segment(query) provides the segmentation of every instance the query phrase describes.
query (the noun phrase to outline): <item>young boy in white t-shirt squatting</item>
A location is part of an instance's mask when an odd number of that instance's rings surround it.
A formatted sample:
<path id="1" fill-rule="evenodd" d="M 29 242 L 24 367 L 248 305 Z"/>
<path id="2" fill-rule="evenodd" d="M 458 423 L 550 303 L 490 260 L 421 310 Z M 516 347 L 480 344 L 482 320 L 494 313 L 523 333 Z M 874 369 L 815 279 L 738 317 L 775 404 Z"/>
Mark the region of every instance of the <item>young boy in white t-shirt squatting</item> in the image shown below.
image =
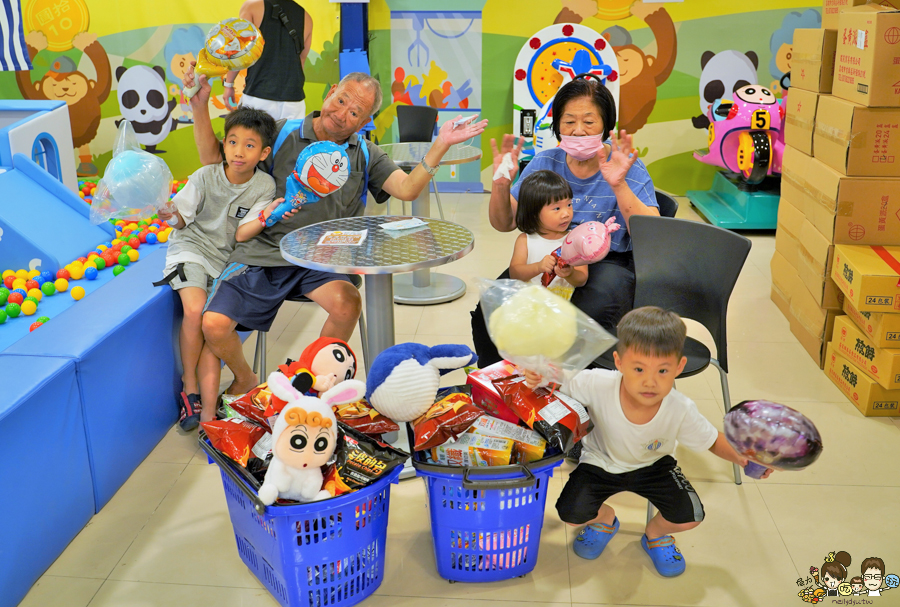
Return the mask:
<path id="1" fill-rule="evenodd" d="M 561 519 L 571 525 L 586 525 L 574 541 L 573 550 L 584 559 L 597 559 L 620 527 L 614 509 L 604 502 L 621 491 L 630 491 L 648 499 L 659 512 L 648 522 L 641 543 L 660 575 L 673 577 L 685 572 L 685 561 L 671 534 L 695 528 L 704 518 L 703 504 L 673 457 L 679 443 L 695 450 L 708 450 L 724 460 L 744 466 L 748 463 L 727 442 L 723 434 L 701 415 L 693 401 L 672 388 L 687 361 L 682 355 L 686 334 L 685 324 L 677 314 L 654 307 L 643 307 L 627 313 L 617 325 L 618 342 L 614 356 L 617 371 L 595 369 L 582 371 L 563 384 L 560 390 L 584 404 L 595 427 L 582 441 L 583 447 L 579 464 L 570 476 L 556 504 Z M 540 375 L 526 371 L 527 384 L 534 386 L 541 382 Z M 761 478 L 770 476 L 771 468 Z"/>

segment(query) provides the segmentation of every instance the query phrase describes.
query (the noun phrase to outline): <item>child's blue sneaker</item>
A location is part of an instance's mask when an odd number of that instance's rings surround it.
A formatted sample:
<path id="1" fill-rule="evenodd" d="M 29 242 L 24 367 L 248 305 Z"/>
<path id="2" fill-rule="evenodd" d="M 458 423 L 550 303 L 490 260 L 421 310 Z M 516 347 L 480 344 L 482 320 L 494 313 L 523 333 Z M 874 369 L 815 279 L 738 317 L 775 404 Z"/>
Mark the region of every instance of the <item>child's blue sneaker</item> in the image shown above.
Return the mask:
<path id="1" fill-rule="evenodd" d="M 641 542 L 643 548 L 650 557 L 658 573 L 663 576 L 668 577 L 674 577 L 680 575 L 685 571 L 686 565 L 684 558 L 680 551 L 675 544 L 674 538 L 670 535 L 666 535 L 658 538 L 652 541 L 648 541 L 646 535 L 642 535 Z"/>
<path id="2" fill-rule="evenodd" d="M 619 522 L 616 516 L 612 526 L 599 523 L 592 524 L 585 527 L 574 540 L 573 545 L 574 552 L 580 557 L 585 559 L 592 560 L 599 557 L 609 542 L 619 529 Z"/>

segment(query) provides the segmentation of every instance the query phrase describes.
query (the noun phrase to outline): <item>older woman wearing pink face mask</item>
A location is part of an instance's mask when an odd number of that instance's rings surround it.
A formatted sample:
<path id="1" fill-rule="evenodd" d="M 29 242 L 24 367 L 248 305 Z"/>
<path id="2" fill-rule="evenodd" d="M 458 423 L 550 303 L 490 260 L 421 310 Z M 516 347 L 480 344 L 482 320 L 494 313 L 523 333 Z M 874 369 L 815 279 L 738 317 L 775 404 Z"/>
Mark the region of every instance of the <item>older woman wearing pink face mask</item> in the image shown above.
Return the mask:
<path id="1" fill-rule="evenodd" d="M 628 222 L 631 215 L 659 215 L 653 183 L 645 167 L 632 147 L 632 137 L 623 130 L 617 138 L 614 129 L 616 112 L 614 99 L 607 89 L 596 81 L 588 78 L 577 78 L 559 89 L 553 104 L 553 131 L 560 143 L 559 147 L 539 153 L 524 169 L 523 178 L 534 170 L 548 169 L 564 177 L 573 190 L 573 226 L 589 221 L 604 222 L 612 216 L 625 229 L 611 233 L 611 250 L 605 259 L 590 266 L 587 284 L 574 290 L 571 302 L 608 329 L 614 329 L 621 317 L 633 307 L 635 276 Z M 520 180 L 513 186 L 519 154 L 524 143 L 522 139 L 515 145 L 513 135 L 505 135 L 499 150 L 495 140 L 491 140 L 495 174 L 508 152 L 513 165 L 508 178 L 500 176 L 493 181 L 489 209 L 490 224 L 500 232 L 514 231 Z M 501 359 L 487 334 L 481 309 L 475 308 L 472 321 L 474 344 L 482 367 Z M 500 278 L 508 278 L 508 270 Z"/>

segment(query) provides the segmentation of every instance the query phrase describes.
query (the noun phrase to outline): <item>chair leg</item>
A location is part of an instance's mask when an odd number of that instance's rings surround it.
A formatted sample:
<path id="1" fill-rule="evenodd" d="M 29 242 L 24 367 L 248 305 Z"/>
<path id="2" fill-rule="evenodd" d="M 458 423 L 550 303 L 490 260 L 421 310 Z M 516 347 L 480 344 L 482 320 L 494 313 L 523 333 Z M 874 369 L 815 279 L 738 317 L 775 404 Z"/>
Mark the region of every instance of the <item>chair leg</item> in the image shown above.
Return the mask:
<path id="1" fill-rule="evenodd" d="M 710 363 L 714 365 L 719 372 L 724 404 L 725 414 L 729 412 L 731 408 L 730 399 L 730 392 L 727 377 L 727 373 L 722 369 L 717 360 L 711 358 Z M 737 464 L 733 464 L 733 469 L 735 481 L 735 484 L 739 485 L 742 484 L 741 469 Z"/>
<path id="2" fill-rule="evenodd" d="M 362 346 L 363 360 L 364 366 L 368 375 L 370 361 L 368 353 L 368 348 L 365 317 L 363 312 L 361 311 L 359 319 L 359 328 Z"/>
<path id="3" fill-rule="evenodd" d="M 441 220 L 445 219 L 437 186 L 435 178 L 434 179 L 433 175 L 431 180 L 434 187 L 435 198 L 437 202 L 439 213 Z"/>
<path id="4" fill-rule="evenodd" d="M 257 339 L 254 351 L 254 358 L 252 368 L 253 373 L 257 373 L 258 369 L 259 357 L 259 334 L 257 334 Z"/>
<path id="5" fill-rule="evenodd" d="M 257 352 L 255 357 L 259 362 L 258 376 L 260 384 L 265 382 L 267 377 L 266 368 L 266 344 L 267 332 L 262 331 L 258 331 L 257 344 Z M 256 371 L 255 364 L 254 366 L 254 371 Z"/>

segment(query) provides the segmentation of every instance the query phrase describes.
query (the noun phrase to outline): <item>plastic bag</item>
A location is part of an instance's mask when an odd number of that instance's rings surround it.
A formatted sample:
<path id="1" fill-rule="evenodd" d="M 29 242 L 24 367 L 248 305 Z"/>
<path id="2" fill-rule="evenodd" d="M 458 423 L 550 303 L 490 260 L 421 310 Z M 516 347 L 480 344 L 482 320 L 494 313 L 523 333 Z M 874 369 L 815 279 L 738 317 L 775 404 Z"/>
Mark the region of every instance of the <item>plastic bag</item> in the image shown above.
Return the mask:
<path id="1" fill-rule="evenodd" d="M 173 177 L 165 162 L 156 156 L 142 150 L 138 143 L 133 129 L 126 119 L 120 123 L 112 158 L 106 168 L 103 177 L 99 182 L 91 205 L 90 220 L 92 224 L 100 224 L 111 219 L 148 219 L 169 202 Z"/>
<path id="2" fill-rule="evenodd" d="M 541 374 L 545 382 L 561 383 L 567 378 L 584 369 L 596 358 L 615 344 L 616 339 L 578 308 L 541 286 L 514 280 L 491 280 L 479 279 L 481 303 L 489 334 L 500 354 L 507 360 L 521 367 Z"/>

